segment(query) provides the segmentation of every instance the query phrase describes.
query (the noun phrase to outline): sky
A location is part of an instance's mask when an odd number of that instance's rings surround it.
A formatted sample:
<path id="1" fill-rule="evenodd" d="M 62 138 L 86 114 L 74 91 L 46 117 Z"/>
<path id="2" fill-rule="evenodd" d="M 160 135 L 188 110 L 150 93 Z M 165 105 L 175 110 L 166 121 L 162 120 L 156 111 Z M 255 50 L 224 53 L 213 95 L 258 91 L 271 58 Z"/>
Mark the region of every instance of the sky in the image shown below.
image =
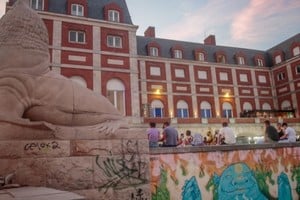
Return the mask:
<path id="1" fill-rule="evenodd" d="M 300 32 L 300 0 L 126 0 L 133 24 L 139 26 L 137 35 L 143 35 L 148 26 L 154 26 L 156 31 L 156 37 L 161 38 L 200 43 L 210 34 L 215 35 L 217 45 L 238 47 L 261 50 L 267 50 Z M 4 8 L 6 0 L 0 0 L 0 17 L 4 12 Z"/>

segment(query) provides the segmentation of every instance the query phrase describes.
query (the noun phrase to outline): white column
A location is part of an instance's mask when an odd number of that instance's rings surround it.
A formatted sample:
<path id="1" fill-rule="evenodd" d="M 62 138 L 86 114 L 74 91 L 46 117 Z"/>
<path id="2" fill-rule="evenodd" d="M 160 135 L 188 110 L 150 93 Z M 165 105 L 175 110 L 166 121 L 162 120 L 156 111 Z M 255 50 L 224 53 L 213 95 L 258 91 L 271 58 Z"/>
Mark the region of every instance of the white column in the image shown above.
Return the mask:
<path id="1" fill-rule="evenodd" d="M 176 112 L 172 109 L 174 109 L 173 94 L 172 85 L 171 68 L 170 64 L 168 61 L 166 64 L 166 74 L 167 88 L 167 92 L 168 106 L 169 116 L 165 116 L 168 117 L 170 117 L 171 113 L 170 113 L 171 111 L 173 116 L 174 116 L 174 112 Z"/>
<path id="2" fill-rule="evenodd" d="M 238 88 L 237 79 L 236 71 L 235 69 L 231 69 L 233 81 L 234 93 L 234 98 L 236 106 L 236 110 L 237 116 L 235 117 L 239 117 L 240 111 L 241 113 L 241 108 L 239 96 L 239 92 Z"/>
<path id="3" fill-rule="evenodd" d="M 212 78 L 213 92 L 214 98 L 215 108 L 216 114 L 217 116 L 215 117 L 219 117 L 221 116 L 220 109 L 219 97 L 217 83 L 217 76 L 216 71 L 214 66 L 212 66 L 211 69 Z"/>
<path id="4" fill-rule="evenodd" d="M 189 73 L 191 88 L 192 100 L 192 104 L 193 116 L 189 116 L 191 117 L 195 117 L 195 114 L 196 112 L 198 117 L 199 115 L 199 110 L 197 101 L 195 81 L 195 77 L 194 75 L 195 73 L 193 65 L 190 64 L 189 67 Z"/>
<path id="5" fill-rule="evenodd" d="M 298 110 L 300 105 L 299 104 L 297 100 L 297 97 L 295 92 L 292 92 L 291 95 L 291 100 L 292 100 L 291 104 L 292 104 L 294 109 L 296 109 L 296 114 L 295 112 L 296 116 L 296 117 L 300 117 L 298 115 L 299 111 L 298 113 L 297 110 Z M 293 74 L 291 66 L 291 64 L 288 64 L 287 66 L 288 80 L 293 80 Z M 295 91 L 295 87 L 294 83 L 296 82 L 290 82 L 289 87 L 290 85 L 290 91 Z"/>
<path id="6" fill-rule="evenodd" d="M 53 24 L 53 35 L 52 46 L 53 46 L 52 53 L 52 71 L 54 71 L 58 73 L 59 74 L 61 74 L 61 68 L 60 70 L 61 64 L 61 53 L 62 37 L 61 39 L 62 31 L 62 22 L 60 21 L 55 21 L 54 19 Z"/>
<path id="7" fill-rule="evenodd" d="M 101 73 L 100 69 L 101 61 L 100 47 L 101 43 L 100 28 L 101 27 L 93 26 L 93 91 L 94 91 L 101 94 L 102 93 L 101 88 L 102 88 L 101 77 Z"/>
<path id="8" fill-rule="evenodd" d="M 255 70 L 251 70 L 251 78 L 253 82 L 253 84 L 255 87 L 253 88 L 254 96 L 255 104 L 255 108 L 253 108 L 253 110 L 257 110 L 261 109 L 260 102 L 259 104 L 258 92 L 256 78 L 255 74 Z"/>

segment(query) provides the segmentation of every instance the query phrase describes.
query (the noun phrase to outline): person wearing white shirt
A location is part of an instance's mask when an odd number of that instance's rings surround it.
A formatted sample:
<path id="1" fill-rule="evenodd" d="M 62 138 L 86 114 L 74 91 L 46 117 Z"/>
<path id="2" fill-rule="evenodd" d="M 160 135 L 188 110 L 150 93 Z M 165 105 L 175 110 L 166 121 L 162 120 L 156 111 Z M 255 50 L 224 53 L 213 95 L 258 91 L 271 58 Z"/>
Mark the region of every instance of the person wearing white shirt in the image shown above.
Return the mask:
<path id="1" fill-rule="evenodd" d="M 288 127 L 287 123 L 283 123 L 282 126 L 284 133 L 284 135 L 280 137 L 279 143 L 280 141 L 280 143 L 287 142 L 296 142 L 296 132 L 293 128 L 289 127 Z"/>
<path id="2" fill-rule="evenodd" d="M 235 134 L 234 133 L 232 128 L 228 127 L 228 123 L 227 122 L 223 122 L 222 125 L 223 126 L 220 130 L 219 133 L 220 141 L 219 139 L 221 145 L 222 144 L 235 144 L 236 142 Z"/>

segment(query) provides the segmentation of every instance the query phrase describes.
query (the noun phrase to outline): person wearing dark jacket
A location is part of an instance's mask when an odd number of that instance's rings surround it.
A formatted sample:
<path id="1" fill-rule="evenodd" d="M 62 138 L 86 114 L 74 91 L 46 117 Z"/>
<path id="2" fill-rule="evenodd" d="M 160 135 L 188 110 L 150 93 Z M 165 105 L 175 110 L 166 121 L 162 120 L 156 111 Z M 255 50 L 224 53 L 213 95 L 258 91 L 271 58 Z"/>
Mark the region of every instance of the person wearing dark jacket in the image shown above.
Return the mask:
<path id="1" fill-rule="evenodd" d="M 271 125 L 269 120 L 267 120 L 264 122 L 265 126 L 265 142 L 275 142 L 279 141 L 279 135 L 277 129 L 273 126 Z"/>

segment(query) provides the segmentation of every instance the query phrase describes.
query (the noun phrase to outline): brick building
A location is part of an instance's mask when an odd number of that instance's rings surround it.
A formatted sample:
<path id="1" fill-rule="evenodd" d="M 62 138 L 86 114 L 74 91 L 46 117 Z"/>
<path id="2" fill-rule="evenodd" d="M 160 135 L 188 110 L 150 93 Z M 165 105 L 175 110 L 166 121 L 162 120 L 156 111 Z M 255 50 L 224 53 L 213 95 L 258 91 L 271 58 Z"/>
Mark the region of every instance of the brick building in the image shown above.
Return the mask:
<path id="1" fill-rule="evenodd" d="M 215 35 L 208 36 L 203 43 L 196 43 L 164 39 L 155 37 L 155 27 L 149 27 L 143 36 L 135 35 L 138 27 L 132 23 L 125 0 L 28 0 L 32 8 L 36 9 L 44 21 L 49 32 L 49 46 L 51 58 L 51 69 L 105 96 L 126 116 L 134 123 L 146 122 L 150 119 L 161 122 L 167 118 L 176 118 L 178 123 L 207 122 L 213 122 L 217 119 L 226 118 L 238 118 L 246 114 L 253 115 L 250 111 L 255 111 L 255 117 L 267 115 L 267 117 L 300 117 L 300 33 L 265 51 L 236 47 L 217 46 Z M 16 1 L 10 0 L 7 4 L 7 10 Z M 274 110 L 282 110 L 277 116 Z"/>

